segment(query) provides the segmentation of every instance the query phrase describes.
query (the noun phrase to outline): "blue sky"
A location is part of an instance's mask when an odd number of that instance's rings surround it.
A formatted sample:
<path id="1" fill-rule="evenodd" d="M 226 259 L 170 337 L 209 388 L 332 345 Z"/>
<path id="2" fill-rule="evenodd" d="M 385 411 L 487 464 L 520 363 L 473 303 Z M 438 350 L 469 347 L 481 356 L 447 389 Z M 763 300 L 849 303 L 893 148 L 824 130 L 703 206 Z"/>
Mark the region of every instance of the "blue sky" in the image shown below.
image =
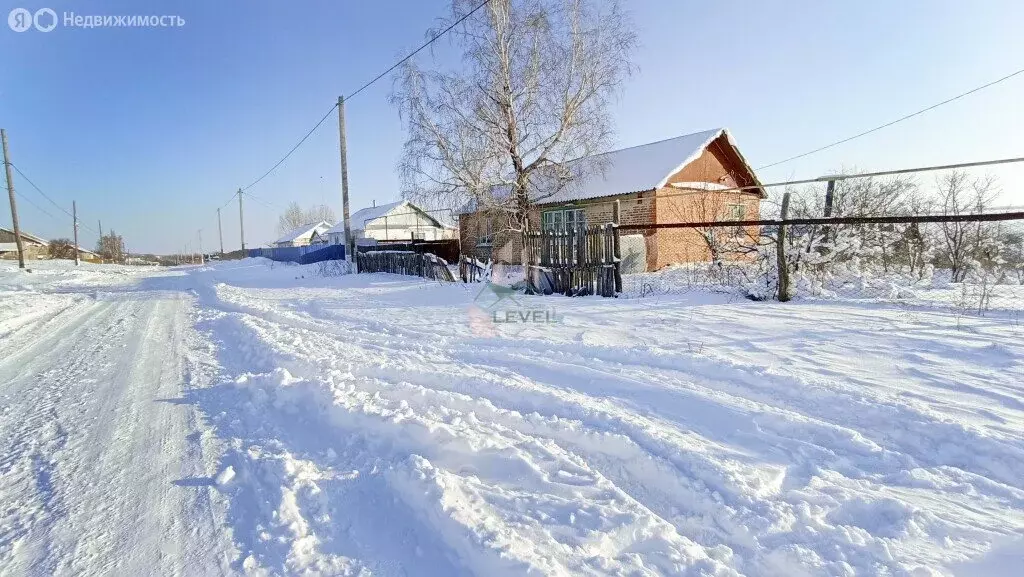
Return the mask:
<path id="1" fill-rule="evenodd" d="M 199 228 L 208 250 L 217 244 L 216 207 L 268 169 L 330 108 L 340 93 L 348 94 L 423 40 L 425 31 L 448 7 L 446 0 L 336 1 L 233 0 L 174 2 L 143 0 L 17 0 L 5 3 L 5 16 L 14 7 L 103 15 L 181 15 L 187 22 L 182 28 L 57 29 L 49 33 L 0 29 L 0 125 L 8 130 L 13 161 L 45 192 L 66 207 L 76 198 L 83 223 L 95 229 L 97 220 L 124 235 L 131 250 L 172 252 L 196 241 Z M 758 2 L 748 1 L 628 0 L 642 42 L 635 59 L 640 71 L 628 81 L 615 108 L 618 146 L 630 146 L 718 126 L 729 126 L 751 165 L 762 166 L 873 127 L 1024 67 L 1023 4 L 1019 0 L 957 1 Z M 844 167 L 880 169 L 1024 155 L 1023 75 L 928 113 L 848 144 L 759 173 L 764 181 L 816 176 Z M 391 80 L 385 79 L 350 101 L 347 110 L 352 210 L 398 198 L 395 169 L 404 139 L 400 119 L 388 102 Z M 250 192 L 273 205 L 327 203 L 341 211 L 336 118 L 331 118 L 282 166 Z M 53 219 L 24 201 L 19 204 L 23 229 L 48 237 L 69 236 L 71 222 L 15 175 L 17 191 L 59 219 Z M 247 244 L 254 246 L 274 239 L 277 209 L 254 202 L 246 202 Z M 1024 171 L 1016 168 L 991 169 L 1000 179 L 1007 202 L 1024 203 Z M 223 210 L 225 250 L 239 247 L 237 203 Z M 92 244 L 96 234 L 82 231 L 83 244 Z M 0 223 L 9 224 L 6 206 L 0 212 Z"/>

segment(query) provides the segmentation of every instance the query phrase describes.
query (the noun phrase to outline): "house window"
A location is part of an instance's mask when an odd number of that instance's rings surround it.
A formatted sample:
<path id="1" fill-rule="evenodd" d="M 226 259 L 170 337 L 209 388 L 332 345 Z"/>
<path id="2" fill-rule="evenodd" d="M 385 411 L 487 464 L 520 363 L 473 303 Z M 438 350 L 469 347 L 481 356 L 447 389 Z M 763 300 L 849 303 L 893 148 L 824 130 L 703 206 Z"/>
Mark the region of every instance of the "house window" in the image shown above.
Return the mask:
<path id="1" fill-rule="evenodd" d="M 726 208 L 727 212 L 726 216 L 726 220 L 731 221 L 741 221 L 745 220 L 745 206 L 742 204 L 729 204 Z M 738 236 L 744 234 L 744 228 L 741 226 L 736 226 L 731 229 L 734 235 Z"/>
<path id="2" fill-rule="evenodd" d="M 478 237 L 477 246 L 489 246 L 493 245 L 493 227 L 491 218 L 488 215 L 478 222 Z"/>
<path id="3" fill-rule="evenodd" d="M 586 218 L 584 209 L 560 209 L 547 211 L 542 213 L 542 226 L 544 231 L 549 231 L 562 232 L 573 229 L 582 229 L 586 227 Z"/>

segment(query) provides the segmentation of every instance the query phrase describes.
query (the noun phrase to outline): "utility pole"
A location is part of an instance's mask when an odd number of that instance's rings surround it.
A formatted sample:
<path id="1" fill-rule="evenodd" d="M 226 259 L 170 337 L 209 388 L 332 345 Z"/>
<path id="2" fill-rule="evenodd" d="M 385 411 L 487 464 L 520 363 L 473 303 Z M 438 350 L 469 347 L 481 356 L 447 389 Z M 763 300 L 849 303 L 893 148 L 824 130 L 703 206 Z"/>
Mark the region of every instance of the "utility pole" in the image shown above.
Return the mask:
<path id="1" fill-rule="evenodd" d="M 2 139 L 2 145 L 9 198 L 16 246 L 18 251 L 20 269 L 25 269 L 25 263 L 23 245 L 21 237 L 11 168 L 9 157 L 8 142 L 5 129 L 0 129 L 0 139 Z"/>
<path id="2" fill-rule="evenodd" d="M 829 180 L 827 183 L 826 196 L 825 194 L 824 217 L 828 218 L 832 216 L 833 211 L 835 184 L 835 180 Z M 824 229 L 824 239 L 826 243 L 830 242 L 832 234 L 832 232 L 827 225 Z"/>
<path id="3" fill-rule="evenodd" d="M 73 210 L 74 232 L 74 246 L 75 262 L 76 266 L 80 266 L 79 248 L 78 233 L 77 210 L 76 201 L 73 200 Z"/>
<path id="4" fill-rule="evenodd" d="M 199 254 L 200 260 L 199 264 L 204 266 L 205 262 L 205 256 L 203 252 L 202 243 L 202 229 L 199 229 L 197 235 L 198 233 Z"/>
<path id="5" fill-rule="evenodd" d="M 354 262 L 353 247 L 353 241 L 351 229 L 349 201 L 347 155 L 344 103 L 344 97 L 339 95 L 338 101 L 339 129 L 341 169 L 343 212 L 344 233 L 345 241 L 345 256 L 347 261 Z"/>
<path id="6" fill-rule="evenodd" d="M 100 255 L 100 262 L 103 263 L 104 243 L 103 239 L 102 224 L 100 220 L 98 220 L 98 232 L 99 236 L 98 247 Z"/>
<path id="7" fill-rule="evenodd" d="M 242 197 L 243 195 L 241 187 L 238 191 L 239 214 L 240 224 L 241 245 L 241 249 L 243 253 L 243 258 L 245 255 L 245 248 L 244 227 L 243 204 Z"/>
<path id="8" fill-rule="evenodd" d="M 786 256 L 787 232 L 785 224 L 780 224 L 778 228 L 776 243 L 777 262 L 778 272 L 777 276 L 778 288 L 777 298 L 781 302 L 787 302 L 791 299 L 788 264 Z M 788 214 L 791 194 L 787 192 L 783 195 L 780 219 L 783 223 L 788 219 Z"/>
<path id="9" fill-rule="evenodd" d="M 224 253 L 223 246 L 223 239 L 221 221 L 221 208 L 217 208 L 218 220 L 218 230 L 220 249 L 220 254 L 222 257 Z"/>

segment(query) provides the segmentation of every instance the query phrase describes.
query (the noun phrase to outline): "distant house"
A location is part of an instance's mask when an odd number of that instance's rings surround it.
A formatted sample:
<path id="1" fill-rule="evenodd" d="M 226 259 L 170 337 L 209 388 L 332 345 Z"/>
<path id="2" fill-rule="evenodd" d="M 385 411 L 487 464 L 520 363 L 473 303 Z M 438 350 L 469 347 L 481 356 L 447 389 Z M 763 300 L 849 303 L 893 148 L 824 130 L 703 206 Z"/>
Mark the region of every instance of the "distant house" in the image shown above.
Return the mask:
<path id="1" fill-rule="evenodd" d="M 102 263 L 102 257 L 98 254 L 92 251 L 79 247 L 78 251 L 80 260 L 93 263 Z"/>
<path id="2" fill-rule="evenodd" d="M 330 223 L 322 222 L 303 226 L 284 235 L 274 242 L 274 246 L 283 248 L 286 247 L 297 247 L 309 245 L 315 235 L 324 235 L 331 227 Z"/>
<path id="3" fill-rule="evenodd" d="M 326 231 L 322 232 L 317 229 L 310 238 L 309 243 L 311 245 L 325 245 L 329 243 L 329 239 Z"/>
<path id="4" fill-rule="evenodd" d="M 20 232 L 25 258 L 34 260 L 41 259 L 45 259 L 49 257 L 49 243 L 44 239 L 21 230 Z M 18 259 L 18 254 L 16 241 L 14 231 L 6 228 L 0 227 L 0 259 L 10 260 L 14 260 Z"/>
<path id="5" fill-rule="evenodd" d="M 379 241 L 390 241 L 415 239 L 428 240 L 436 240 L 455 238 L 456 231 L 454 227 L 446 224 L 414 204 L 404 200 L 383 205 L 366 208 L 357 211 L 350 216 L 351 225 L 353 230 L 353 237 L 356 241 L 368 239 Z M 327 232 L 330 244 L 344 244 L 344 223 L 340 222 Z"/>
<path id="6" fill-rule="evenodd" d="M 747 164 L 727 130 L 719 128 L 585 158 L 567 164 L 575 179 L 562 189 L 546 190 L 543 174 L 534 179 L 528 220 L 531 230 L 563 230 L 603 224 L 611 221 L 614 202 L 620 201 L 620 223 L 633 225 L 758 219 L 761 200 L 766 196 L 752 168 Z M 699 230 L 683 228 L 640 230 L 622 237 L 635 265 L 633 270 L 657 270 L 670 264 L 709 260 L 710 252 Z M 480 211 L 472 204 L 463 209 L 459 222 L 462 253 L 479 258 L 517 264 L 521 259 L 521 237 L 516 233 L 503 232 L 503 216 Z M 741 191 L 731 190 L 738 187 L 759 187 Z M 747 231 L 756 235 L 757 229 Z"/>

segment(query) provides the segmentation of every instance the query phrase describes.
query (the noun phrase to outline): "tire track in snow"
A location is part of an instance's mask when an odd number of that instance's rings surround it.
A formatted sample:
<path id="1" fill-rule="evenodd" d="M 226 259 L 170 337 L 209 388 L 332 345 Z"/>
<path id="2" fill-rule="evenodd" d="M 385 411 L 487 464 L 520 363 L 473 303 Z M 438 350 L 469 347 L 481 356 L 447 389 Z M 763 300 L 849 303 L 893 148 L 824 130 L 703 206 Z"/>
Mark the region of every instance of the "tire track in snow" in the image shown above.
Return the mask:
<path id="1" fill-rule="evenodd" d="M 437 525 L 439 519 L 433 505 L 423 508 L 422 500 L 408 497 L 410 485 L 421 488 L 458 486 L 458 497 L 491 509 L 484 517 L 463 517 L 455 529 L 447 522 L 438 527 L 456 550 L 469 536 L 492 535 L 469 551 L 461 550 L 463 561 L 485 564 L 493 572 L 495 557 L 485 551 L 516 549 L 521 561 L 554 575 L 571 567 L 573 572 L 589 573 L 590 559 L 567 555 L 568 566 L 553 563 L 541 552 L 561 549 L 556 543 L 546 541 L 564 532 L 571 543 L 597 528 L 574 528 L 571 519 L 520 517 L 508 500 L 511 491 L 517 501 L 540 499 L 537 506 L 550 507 L 550 500 L 570 499 L 572 506 L 560 510 L 586 512 L 603 524 L 616 517 L 596 513 L 618 511 L 625 525 L 618 529 L 603 526 L 598 532 L 634 536 L 598 557 L 630 565 L 628 550 L 646 539 L 653 539 L 646 547 L 662 547 L 666 553 L 662 570 L 674 573 L 689 569 L 695 572 L 725 570 L 721 564 L 708 557 L 708 552 L 676 532 L 673 526 L 630 497 L 588 465 L 586 460 L 551 440 L 493 422 L 481 423 L 470 414 L 453 411 L 442 402 L 411 411 L 413 399 L 388 399 L 385 383 L 344 373 L 344 364 L 379 362 L 380 356 L 350 335 L 344 339 L 330 338 L 297 325 L 309 323 L 282 323 L 282 313 L 239 313 L 240 305 L 229 302 L 228 314 L 244 316 L 243 324 L 251 326 L 255 337 L 278 355 L 284 366 L 299 376 L 332 375 L 328 381 L 302 385 L 315 391 L 334 390 L 334 401 L 310 403 L 314 407 L 329 406 L 336 426 L 349 434 L 368 435 L 367 430 L 384 439 L 394 456 L 426 455 L 426 461 L 413 461 L 403 467 L 393 461 L 395 486 L 421 511 L 420 516 Z M 255 398 L 272 395 L 271 403 L 280 403 L 277 389 L 294 390 L 280 384 L 258 387 Z M 495 475 L 491 468 L 497 463 L 522 463 L 525 469 Z M 473 446 L 480 442 L 498 455 L 488 458 L 488 451 Z M 515 565 L 504 570 L 516 572 L 524 568 Z M 511 486 L 503 486 L 506 477 L 515 480 Z M 439 498 L 452 495 L 442 489 Z M 647 562 L 659 558 L 652 553 Z M 317 347 L 307 346 L 315 339 Z M 478 480 L 480 474 L 490 481 Z"/>
<path id="2" fill-rule="evenodd" d="M 25 504 L 4 521 L 0 544 L 0 573 L 37 575 L 106 574 L 141 574 L 152 571 L 175 576 L 190 572 L 217 574 L 215 525 L 185 511 L 196 510 L 186 488 L 171 484 L 188 464 L 180 462 L 187 432 L 181 407 L 157 401 L 180 395 L 184 299 L 164 293 L 112 295 L 100 301 L 85 298 L 69 318 L 39 326 L 49 331 L 28 340 L 16 354 L 21 363 L 9 362 L 0 365 L 0 381 L 7 383 L 18 419 L 3 420 L 18 427 L 5 451 L 18 475 L 3 474 L 2 494 L 18 495 Z M 45 477 L 45 483 L 28 483 L 27 474 Z"/>
<path id="3" fill-rule="evenodd" d="M 952 464 L 984 475 L 977 480 L 992 483 L 986 477 L 1012 481 L 1013 469 L 994 467 L 982 457 L 937 453 L 937 458 L 918 459 L 925 450 L 915 445 L 913 435 L 923 440 L 949 433 L 966 436 L 951 441 L 952 446 L 981 446 L 997 455 L 1013 447 L 906 405 L 876 399 L 868 414 L 852 414 L 845 403 L 861 406 L 865 401 L 796 377 L 764 371 L 755 365 L 707 360 L 699 356 L 681 357 L 659 349 L 619 351 L 606 347 L 517 340 L 514 347 L 531 356 L 532 363 L 519 353 L 506 354 L 507 339 L 461 339 L 358 318 L 355 313 L 332 313 L 329 322 L 264 301 L 229 286 L 222 292 L 231 310 L 288 327 L 284 336 L 261 335 L 276 345 L 287 342 L 297 356 L 314 358 L 320 370 L 352 371 L 354 376 L 381 381 L 375 385 L 381 398 L 417 406 L 411 399 L 426 395 L 453 402 L 444 392 L 463 394 L 459 409 L 517 421 L 533 421 L 530 410 L 558 425 L 528 426 L 531 435 L 550 438 L 687 534 L 703 544 L 724 543 L 739 549 L 753 544 L 765 558 L 748 566 L 756 573 L 768 572 L 779 561 L 773 550 L 799 544 L 822 553 L 827 565 L 838 571 L 849 560 L 902 573 L 902 560 L 894 558 L 886 540 L 849 532 L 851 527 L 823 525 L 807 507 L 808 496 L 799 492 L 825 466 L 859 477 L 859 466 L 886 483 L 920 464 L 938 470 Z M 775 450 L 781 464 L 790 461 L 785 499 L 766 492 L 763 503 L 736 484 L 718 483 L 734 492 L 708 490 L 716 484 L 691 489 L 694 478 L 702 478 L 691 466 L 676 467 L 650 439 L 630 431 L 601 414 L 585 416 L 604 403 L 629 416 L 648 419 L 654 429 L 673 428 L 696 417 L 696 432 L 704 415 L 675 413 L 631 399 L 627 386 L 656 384 L 707 407 L 752 420 L 755 429 L 723 437 L 721 428 L 711 430 L 724 452 L 707 461 L 717 464 L 727 449 L 749 447 L 769 456 L 772 438 L 784 445 Z M 605 459 L 616 440 L 605 437 L 597 450 L 585 434 L 620 433 L 622 446 L 656 464 L 662 483 L 652 482 L 641 464 L 620 467 L 624 452 Z M 886 435 L 870 426 L 896 418 L 911 422 L 910 438 Z M 1018 502 L 1021 495 L 1010 486 L 993 486 L 993 494 L 1006 493 L 1008 506 Z M 679 443 L 665 445 L 684 453 L 692 450 L 692 433 Z M 928 518 L 933 529 L 945 534 L 954 523 Z M 825 496 L 837 513 L 857 510 Z M 691 512 L 714 511 L 703 524 Z M 577 365 L 568 372 L 558 367 L 563 360 Z M 315 347 L 312 334 L 297 337 L 297 331 L 320 334 Z M 299 374 L 316 374 L 316 368 L 299 368 Z M 437 363 L 439 371 L 422 370 L 429 363 Z M 839 478 L 829 483 L 865 483 Z M 794 531 L 778 530 L 777 526 L 794 526 Z M 878 515 L 905 515 L 878 510 Z M 601 386 L 591 386 L 594 379 L 605 381 Z M 504 388 L 518 377 L 514 389 Z M 717 528 L 702 536 L 709 524 Z M 817 396 L 802 398 L 809 390 Z"/>

